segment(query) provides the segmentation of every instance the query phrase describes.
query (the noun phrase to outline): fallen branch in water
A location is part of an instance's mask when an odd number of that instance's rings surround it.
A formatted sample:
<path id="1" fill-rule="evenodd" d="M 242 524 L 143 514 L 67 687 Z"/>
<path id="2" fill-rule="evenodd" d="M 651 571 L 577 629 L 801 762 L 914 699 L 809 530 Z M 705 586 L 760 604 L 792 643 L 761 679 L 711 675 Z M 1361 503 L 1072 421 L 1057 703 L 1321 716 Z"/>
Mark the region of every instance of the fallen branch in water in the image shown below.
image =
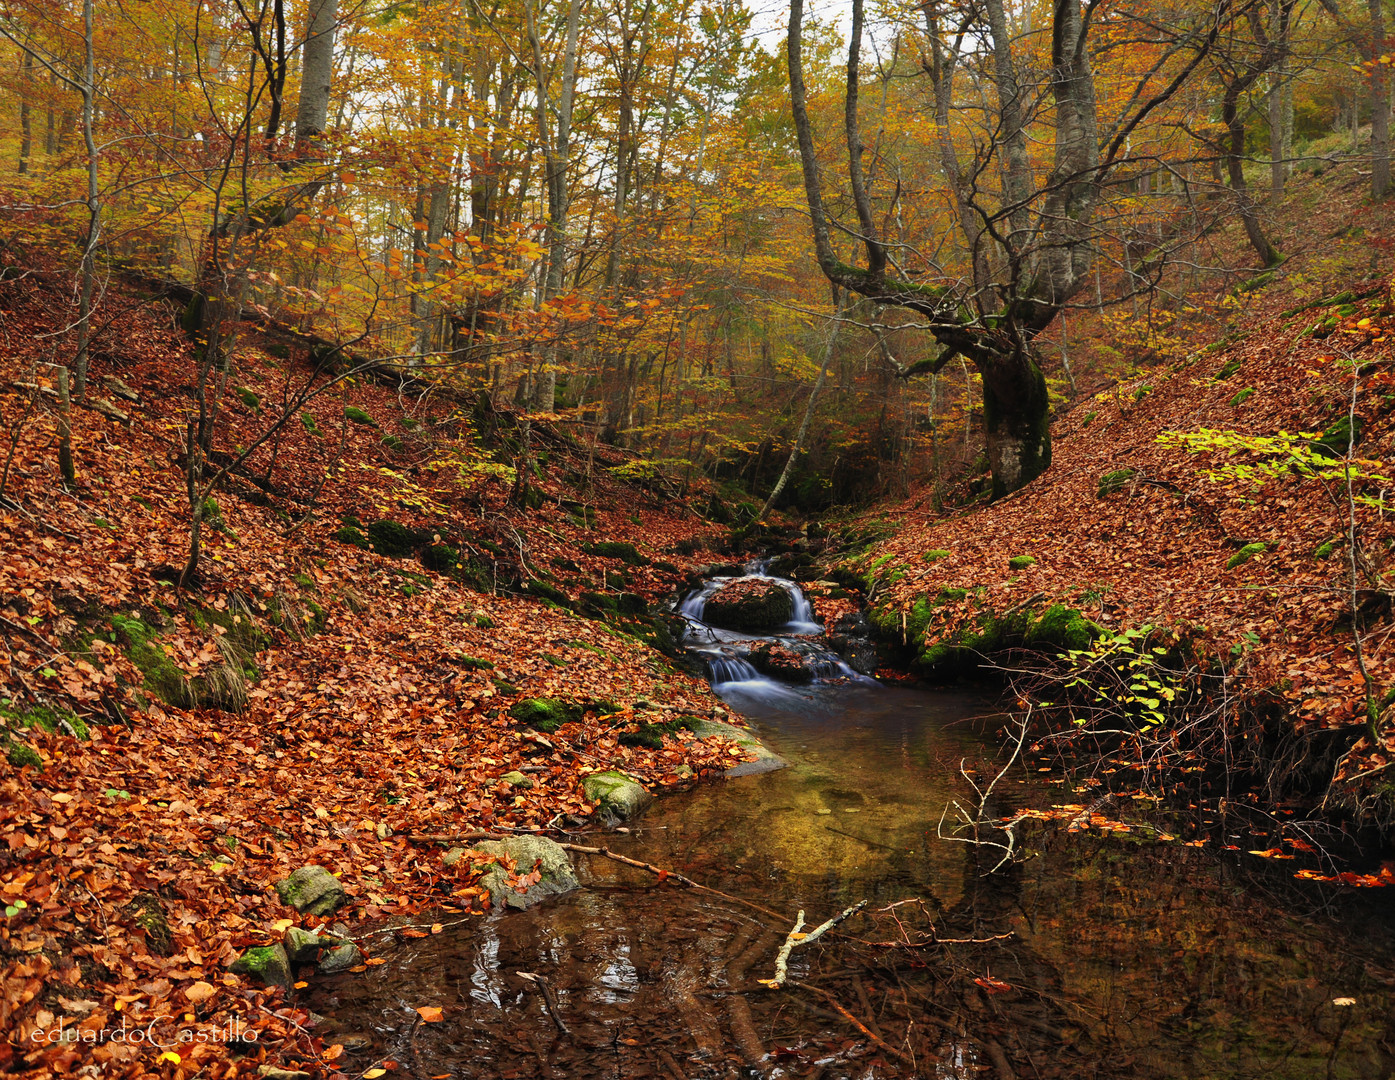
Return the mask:
<path id="1" fill-rule="evenodd" d="M 833 995 L 822 988 L 798 981 L 791 980 L 788 985 L 821 994 L 840 1015 L 881 1048 L 905 1064 L 915 1066 L 914 1059 L 904 1052 L 889 1044 L 839 1003 Z"/>
<path id="2" fill-rule="evenodd" d="M 801 932 L 805 924 L 803 910 L 799 911 L 793 928 L 787 936 L 784 944 L 777 955 L 775 966 L 775 974 L 773 979 L 757 981 L 771 989 L 779 989 L 786 980 L 789 956 L 795 948 L 810 944 L 827 932 L 866 906 L 867 902 L 865 899 L 849 907 L 839 914 L 828 920 L 806 935 Z"/>
<path id="3" fill-rule="evenodd" d="M 570 1035 L 570 1031 L 560 1015 L 548 978 L 535 973 L 518 971 L 518 977 L 533 984 L 539 989 L 547 1012 L 562 1035 Z"/>

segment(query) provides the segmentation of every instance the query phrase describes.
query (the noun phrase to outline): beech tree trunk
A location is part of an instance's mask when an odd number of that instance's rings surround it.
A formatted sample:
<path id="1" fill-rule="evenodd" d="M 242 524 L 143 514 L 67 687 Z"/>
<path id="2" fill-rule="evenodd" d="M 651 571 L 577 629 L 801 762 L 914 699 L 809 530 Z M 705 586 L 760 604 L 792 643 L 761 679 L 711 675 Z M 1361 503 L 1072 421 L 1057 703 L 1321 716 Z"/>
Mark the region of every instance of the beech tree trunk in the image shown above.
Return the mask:
<path id="1" fill-rule="evenodd" d="M 1390 143 L 1390 93 L 1384 65 L 1379 60 L 1386 35 L 1383 0 L 1368 0 L 1371 39 L 1370 54 L 1374 62 L 1368 65 L 1370 82 L 1371 122 L 1372 195 L 1376 199 L 1384 198 L 1391 186 Z"/>

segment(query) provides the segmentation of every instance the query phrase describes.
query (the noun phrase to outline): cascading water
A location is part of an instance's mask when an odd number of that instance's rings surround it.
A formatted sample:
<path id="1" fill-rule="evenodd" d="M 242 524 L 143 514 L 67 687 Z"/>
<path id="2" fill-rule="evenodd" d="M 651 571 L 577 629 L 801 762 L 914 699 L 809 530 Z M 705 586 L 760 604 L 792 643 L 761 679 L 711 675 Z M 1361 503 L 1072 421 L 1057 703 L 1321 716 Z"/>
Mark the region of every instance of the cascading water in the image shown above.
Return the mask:
<path id="1" fill-rule="evenodd" d="M 710 579 L 680 602 L 676 610 L 685 622 L 682 644 L 706 663 L 711 684 L 724 695 L 768 700 L 798 693 L 790 683 L 762 673 L 749 657 L 765 642 L 797 655 L 806 682 L 839 680 L 868 681 L 821 641 L 825 628 L 817 622 L 809 599 L 794 581 L 770 575 L 771 558 L 749 561 L 742 576 L 721 576 Z M 720 628 L 705 621 L 708 600 L 732 582 L 750 579 L 766 581 L 788 592 L 791 602 L 790 620 L 770 633 L 754 633 Z"/>

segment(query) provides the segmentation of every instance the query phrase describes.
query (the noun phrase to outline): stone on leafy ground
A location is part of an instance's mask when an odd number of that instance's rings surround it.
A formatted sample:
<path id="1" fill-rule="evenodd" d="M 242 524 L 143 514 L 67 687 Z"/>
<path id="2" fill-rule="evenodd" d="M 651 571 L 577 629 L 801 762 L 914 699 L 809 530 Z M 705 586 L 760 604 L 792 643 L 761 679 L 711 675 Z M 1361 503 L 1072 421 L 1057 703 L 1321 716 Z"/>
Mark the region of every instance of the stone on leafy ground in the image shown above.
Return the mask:
<path id="1" fill-rule="evenodd" d="M 278 944 L 273 946 L 262 946 L 249 949 L 231 965 L 230 971 L 235 974 L 244 974 L 267 986 L 291 987 L 290 960 L 283 946 Z"/>
<path id="2" fill-rule="evenodd" d="M 519 836 L 477 844 L 473 850 L 477 854 L 514 862 L 514 870 L 510 871 L 498 862 L 486 866 L 480 883 L 490 891 L 492 906 L 526 909 L 550 897 L 564 894 L 580 887 L 566 850 L 554 842 L 543 837 Z M 537 868 L 541 873 L 541 879 L 523 890 L 509 883 L 510 875 L 517 878 L 529 875 Z"/>
<path id="3" fill-rule="evenodd" d="M 308 864 L 274 886 L 281 901 L 293 907 L 300 913 L 321 916 L 331 914 L 348 902 L 349 896 L 338 880 L 323 867 Z"/>
<path id="4" fill-rule="evenodd" d="M 582 782 L 583 792 L 588 801 L 598 804 L 602 816 L 612 820 L 623 821 L 629 820 L 641 814 L 653 801 L 653 796 L 642 785 L 618 770 L 609 770 L 587 775 Z"/>
<path id="5" fill-rule="evenodd" d="M 757 578 L 741 578 L 725 584 L 707 600 L 703 610 L 703 621 L 723 629 L 755 633 L 773 631 L 789 623 L 793 615 L 793 598 L 787 590 L 775 582 Z"/>
<path id="6" fill-rule="evenodd" d="M 311 932 L 298 927 L 289 927 L 285 932 L 283 944 L 291 963 L 305 963 L 315 961 L 321 950 L 340 945 L 343 941 L 336 936 L 318 931 Z"/>

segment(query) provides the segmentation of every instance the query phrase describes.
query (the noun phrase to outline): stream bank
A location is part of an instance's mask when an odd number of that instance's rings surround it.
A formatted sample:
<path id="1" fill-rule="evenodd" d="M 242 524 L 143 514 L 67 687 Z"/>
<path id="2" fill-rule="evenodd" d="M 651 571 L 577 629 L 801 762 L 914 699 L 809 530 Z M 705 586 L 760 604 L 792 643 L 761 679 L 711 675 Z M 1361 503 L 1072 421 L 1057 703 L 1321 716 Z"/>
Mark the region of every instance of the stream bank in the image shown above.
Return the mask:
<path id="1" fill-rule="evenodd" d="M 670 796 L 606 844 L 614 851 L 688 876 L 728 896 L 686 890 L 596 857 L 577 860 L 581 889 L 520 913 L 442 918 L 442 934 L 386 933 L 376 946 L 387 963 L 359 974 L 314 980 L 296 1004 L 328 1018 L 315 1032 L 344 1047 L 344 1072 L 398 1060 L 419 1076 L 948 1077 L 1385 1077 L 1394 1069 L 1395 925 L 1378 898 L 1325 891 L 1232 848 L 1264 841 L 1234 831 L 1234 819 L 1162 813 L 1139 791 L 1091 814 L 1088 777 L 1067 783 L 1016 772 L 999 783 L 981 821 L 1035 810 L 1017 826 L 1018 859 L 987 875 L 998 854 L 960 842 L 954 806 L 975 807 L 971 777 L 984 786 L 1003 764 L 992 741 L 995 707 L 974 695 L 890 687 L 837 668 L 808 623 L 792 621 L 765 635 L 712 628 L 700 618 L 716 586 L 687 597 L 688 636 L 713 673 L 717 691 L 789 765 Z M 777 992 L 761 986 L 799 909 L 814 924 L 862 900 L 868 908 L 814 946 L 793 952 L 790 986 Z M 770 638 L 795 641 L 832 670 L 810 683 L 777 682 L 754 671 L 742 655 Z M 441 1009 L 441 1021 L 420 1024 L 418 1009 Z M 744 577 L 772 580 L 759 563 Z M 1050 813 L 1078 801 L 1068 817 Z"/>

